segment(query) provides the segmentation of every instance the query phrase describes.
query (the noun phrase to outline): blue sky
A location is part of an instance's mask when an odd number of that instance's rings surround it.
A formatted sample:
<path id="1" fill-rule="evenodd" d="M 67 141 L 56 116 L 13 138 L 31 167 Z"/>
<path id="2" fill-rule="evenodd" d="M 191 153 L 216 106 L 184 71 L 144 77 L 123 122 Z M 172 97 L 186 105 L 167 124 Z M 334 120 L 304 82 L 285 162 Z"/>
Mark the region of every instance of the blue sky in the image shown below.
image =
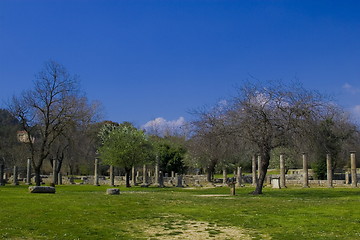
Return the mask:
<path id="1" fill-rule="evenodd" d="M 34 74 L 40 70 L 45 61 L 52 59 L 64 65 L 71 72 L 80 76 L 82 87 L 89 99 L 102 101 L 107 119 L 119 122 L 131 121 L 140 126 L 153 119 L 161 117 L 173 122 L 183 116 L 186 120 L 192 118 L 188 111 L 206 105 L 211 105 L 234 94 L 234 86 L 249 79 L 293 81 L 296 77 L 307 88 L 319 90 L 334 95 L 338 103 L 360 118 L 360 1 L 267 0 L 217 1 L 127 0 L 118 1 L 104 0 L 45 0 L 41 1 L 27 0 L 0 0 L 0 96 L 2 101 L 31 87 Z"/>

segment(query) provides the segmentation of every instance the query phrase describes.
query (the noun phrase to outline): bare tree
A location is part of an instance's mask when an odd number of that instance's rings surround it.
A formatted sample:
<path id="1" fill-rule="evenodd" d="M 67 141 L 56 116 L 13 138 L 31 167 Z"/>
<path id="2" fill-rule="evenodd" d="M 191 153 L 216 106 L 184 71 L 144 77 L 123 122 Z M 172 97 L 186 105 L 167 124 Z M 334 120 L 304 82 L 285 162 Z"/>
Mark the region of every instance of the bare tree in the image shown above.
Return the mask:
<path id="1" fill-rule="evenodd" d="M 295 139 L 303 139 L 310 134 L 309 130 L 311 125 L 317 122 L 325 116 L 331 108 L 331 104 L 326 99 L 323 95 L 317 92 L 305 90 L 301 85 L 285 85 L 281 83 L 271 82 L 265 86 L 251 83 L 244 84 L 239 90 L 237 97 L 234 98 L 233 105 L 229 111 L 228 115 L 232 132 L 238 134 L 248 144 L 252 145 L 254 150 L 261 156 L 260 171 L 259 181 L 253 194 L 261 194 L 269 163 L 272 150 L 280 147 L 293 146 Z"/>
<path id="2" fill-rule="evenodd" d="M 30 151 L 31 158 L 36 178 L 36 185 L 40 185 L 41 181 L 40 176 L 42 166 L 45 159 L 48 158 L 52 147 L 56 141 L 63 135 L 67 129 L 75 123 L 88 122 L 93 116 L 94 112 L 89 111 L 90 107 L 85 97 L 80 93 L 77 76 L 73 76 L 68 73 L 64 66 L 53 61 L 49 61 L 45 63 L 43 70 L 36 75 L 33 89 L 23 92 L 21 96 L 13 98 L 9 105 L 10 112 L 19 120 L 24 131 L 26 132 L 28 141 L 26 143 Z"/>

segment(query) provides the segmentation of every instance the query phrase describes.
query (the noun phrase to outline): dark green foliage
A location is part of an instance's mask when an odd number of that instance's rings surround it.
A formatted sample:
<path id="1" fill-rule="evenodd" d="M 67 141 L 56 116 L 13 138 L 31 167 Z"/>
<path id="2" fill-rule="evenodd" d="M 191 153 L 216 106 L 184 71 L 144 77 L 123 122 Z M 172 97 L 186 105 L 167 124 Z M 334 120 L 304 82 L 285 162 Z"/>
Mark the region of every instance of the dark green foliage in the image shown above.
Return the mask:
<path id="1" fill-rule="evenodd" d="M 159 166 L 161 171 L 169 173 L 173 171 L 180 174 L 184 174 L 187 169 L 184 162 L 186 151 L 185 147 L 180 143 L 171 140 L 171 138 L 165 138 L 153 137 L 153 144 L 155 148 L 159 161 Z"/>

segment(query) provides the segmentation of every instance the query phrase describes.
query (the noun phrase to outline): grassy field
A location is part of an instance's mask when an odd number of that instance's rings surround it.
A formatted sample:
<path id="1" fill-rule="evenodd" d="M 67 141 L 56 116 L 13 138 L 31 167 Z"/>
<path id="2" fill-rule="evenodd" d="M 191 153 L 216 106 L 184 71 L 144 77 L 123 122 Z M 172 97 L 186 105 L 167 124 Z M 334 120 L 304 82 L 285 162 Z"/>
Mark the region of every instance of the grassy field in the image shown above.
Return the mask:
<path id="1" fill-rule="evenodd" d="M 229 188 L 225 187 L 207 189 L 149 188 L 134 187 L 129 189 L 121 188 L 121 195 L 109 196 L 105 194 L 107 186 L 99 186 L 74 185 L 56 187 L 56 194 L 29 194 L 26 186 L 10 186 L 0 187 L 0 239 L 155 239 L 281 239 L 360 239 L 360 189 L 340 188 L 329 189 L 325 188 L 317 188 L 303 189 L 298 188 L 278 189 L 264 189 L 263 196 L 253 196 L 248 193 L 253 189 L 248 187 L 237 189 L 237 196 L 229 196 Z"/>

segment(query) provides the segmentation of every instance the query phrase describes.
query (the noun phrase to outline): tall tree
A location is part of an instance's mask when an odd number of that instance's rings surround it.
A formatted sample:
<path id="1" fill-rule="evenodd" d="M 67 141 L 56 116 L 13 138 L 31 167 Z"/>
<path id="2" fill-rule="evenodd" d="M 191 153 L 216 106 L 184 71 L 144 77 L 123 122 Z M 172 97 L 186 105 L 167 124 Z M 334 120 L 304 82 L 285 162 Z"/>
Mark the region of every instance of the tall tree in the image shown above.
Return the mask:
<path id="1" fill-rule="evenodd" d="M 260 170 L 260 174 L 254 194 L 261 194 L 271 155 L 271 151 L 279 147 L 285 147 L 293 145 L 295 136 L 309 136 L 309 126 L 321 120 L 331 109 L 331 105 L 322 94 L 304 89 L 301 85 L 286 85 L 280 82 L 270 82 L 266 85 L 262 85 L 250 83 L 246 83 L 239 89 L 238 94 L 233 100 L 233 104 L 227 115 L 229 119 L 231 131 L 238 135 L 258 153 L 261 157 Z"/>
<path id="2" fill-rule="evenodd" d="M 41 181 L 40 176 L 42 166 L 45 159 L 48 158 L 52 147 L 56 140 L 71 126 L 75 123 L 85 122 L 93 117 L 93 112 L 89 110 L 92 109 L 85 96 L 81 94 L 78 82 L 78 77 L 69 74 L 64 66 L 54 61 L 49 61 L 45 63 L 43 70 L 36 74 L 33 89 L 23 92 L 21 96 L 17 97 L 14 96 L 12 100 L 9 104 L 9 110 L 19 121 L 28 139 L 25 143 L 29 147 L 33 167 L 35 172 L 36 180 L 36 185 L 40 185 Z"/>
<path id="3" fill-rule="evenodd" d="M 130 187 L 130 183 L 129 178 L 132 167 L 140 164 L 145 162 L 152 157 L 152 147 L 147 137 L 142 130 L 139 130 L 127 123 L 118 126 L 114 125 L 106 125 L 101 129 L 99 134 L 102 139 L 103 144 L 99 148 L 99 153 L 101 158 L 104 163 L 115 166 L 124 168 L 126 173 L 126 187 Z"/>

